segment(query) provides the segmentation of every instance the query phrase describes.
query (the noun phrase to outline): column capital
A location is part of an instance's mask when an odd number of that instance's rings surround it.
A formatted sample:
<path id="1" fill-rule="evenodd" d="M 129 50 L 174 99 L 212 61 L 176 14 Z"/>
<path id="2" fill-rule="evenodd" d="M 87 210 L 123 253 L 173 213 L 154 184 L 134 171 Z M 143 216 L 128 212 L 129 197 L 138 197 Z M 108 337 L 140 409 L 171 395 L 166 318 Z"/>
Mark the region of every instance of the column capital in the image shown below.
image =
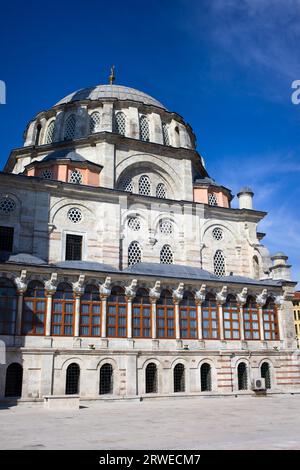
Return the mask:
<path id="1" fill-rule="evenodd" d="M 136 279 L 133 279 L 130 285 L 125 287 L 125 296 L 127 301 L 132 301 L 133 299 L 136 295 L 137 285 L 138 283 Z"/>
<path id="2" fill-rule="evenodd" d="M 57 289 L 58 277 L 57 273 L 52 273 L 50 279 L 44 282 L 46 296 L 48 296 L 50 297 L 54 295 Z"/>
<path id="3" fill-rule="evenodd" d="M 236 295 L 237 303 L 240 305 L 238 306 L 243 306 L 247 301 L 247 297 L 248 289 L 247 287 L 244 287 L 241 292 Z"/>
<path id="4" fill-rule="evenodd" d="M 159 300 L 161 291 L 161 283 L 158 279 L 158 281 L 156 281 L 154 286 L 149 290 L 149 296 L 151 304 L 155 303 Z"/>
<path id="5" fill-rule="evenodd" d="M 22 270 L 20 276 L 15 278 L 14 281 L 17 289 L 17 293 L 20 295 L 22 295 L 26 292 L 27 288 L 26 277 L 27 279 L 27 272 L 26 270 Z"/>
<path id="6" fill-rule="evenodd" d="M 226 302 L 227 294 L 227 290 L 228 290 L 227 286 L 223 286 L 221 290 L 221 291 L 216 294 L 216 300 L 218 305 L 222 305 Z"/>
<path id="7" fill-rule="evenodd" d="M 173 296 L 172 294 L 174 305 L 179 304 L 179 302 L 183 299 L 184 289 L 184 283 L 180 283 L 177 289 L 173 290 Z"/>
<path id="8" fill-rule="evenodd" d="M 262 294 L 257 295 L 256 298 L 256 303 L 261 307 L 263 307 L 265 304 L 267 299 L 267 295 L 268 295 L 267 289 L 263 289 L 261 293 Z"/>
<path id="9" fill-rule="evenodd" d="M 200 305 L 205 301 L 206 293 L 206 284 L 202 284 L 200 288 L 200 289 L 195 292 L 195 301 L 196 305 Z"/>
<path id="10" fill-rule="evenodd" d="M 83 296 L 84 291 L 84 287 L 85 275 L 79 275 L 78 281 L 72 284 L 73 286 L 73 293 L 75 298 L 77 298 L 81 297 L 82 294 Z"/>
<path id="11" fill-rule="evenodd" d="M 104 283 L 99 285 L 99 291 L 101 300 L 106 299 L 111 293 L 111 277 L 106 277 Z"/>

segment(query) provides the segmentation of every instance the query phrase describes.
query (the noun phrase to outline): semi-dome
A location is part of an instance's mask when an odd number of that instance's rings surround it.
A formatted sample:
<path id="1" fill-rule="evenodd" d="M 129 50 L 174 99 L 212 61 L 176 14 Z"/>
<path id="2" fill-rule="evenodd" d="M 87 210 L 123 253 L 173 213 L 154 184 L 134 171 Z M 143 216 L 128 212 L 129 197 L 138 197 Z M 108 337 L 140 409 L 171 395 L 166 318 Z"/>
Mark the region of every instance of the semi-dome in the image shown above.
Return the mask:
<path id="1" fill-rule="evenodd" d="M 98 101 L 96 100 L 108 99 L 110 98 L 120 100 L 128 100 L 140 102 L 147 105 L 151 105 L 162 108 L 162 109 L 166 109 L 164 105 L 157 100 L 145 93 L 135 89 L 124 86 L 118 85 L 113 85 L 109 84 L 107 85 L 98 85 L 93 87 L 81 89 L 70 94 L 55 104 L 58 105 L 64 104 L 76 101 L 87 100 Z"/>

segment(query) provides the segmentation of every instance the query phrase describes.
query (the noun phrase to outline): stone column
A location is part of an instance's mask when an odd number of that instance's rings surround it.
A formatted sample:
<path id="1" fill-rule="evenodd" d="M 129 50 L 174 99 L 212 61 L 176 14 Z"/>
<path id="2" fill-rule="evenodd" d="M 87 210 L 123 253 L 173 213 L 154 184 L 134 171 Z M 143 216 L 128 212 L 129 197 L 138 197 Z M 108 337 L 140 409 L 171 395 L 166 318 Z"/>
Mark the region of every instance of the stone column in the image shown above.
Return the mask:
<path id="1" fill-rule="evenodd" d="M 157 335 L 157 315 L 156 304 L 160 297 L 160 281 L 156 281 L 156 282 L 153 288 L 151 288 L 149 292 L 149 296 L 151 304 L 151 321 L 152 339 L 156 339 Z"/>
<path id="2" fill-rule="evenodd" d="M 105 338 L 107 335 L 106 327 L 107 319 L 107 298 L 110 296 L 111 292 L 111 278 L 107 276 L 104 283 L 99 285 L 99 290 L 101 301 L 101 338 Z"/>
<path id="3" fill-rule="evenodd" d="M 243 309 L 243 305 L 245 304 L 238 303 L 239 313 L 240 335 L 240 340 L 243 341 L 245 340 L 244 330 L 244 326 Z"/>
<path id="4" fill-rule="evenodd" d="M 22 321 L 23 300 L 23 296 L 27 289 L 26 276 L 27 278 L 27 272 L 26 270 L 22 270 L 20 276 L 15 278 L 14 280 L 17 290 L 18 297 L 17 306 L 17 313 L 16 320 L 15 333 L 17 336 L 21 335 Z"/>
<path id="5" fill-rule="evenodd" d="M 223 302 L 219 302 L 221 301 L 217 302 L 218 315 L 219 319 L 219 326 L 220 336 L 220 340 L 224 340 L 224 332 L 223 315 Z"/>
<path id="6" fill-rule="evenodd" d="M 47 300 L 47 305 L 46 326 L 45 336 L 50 336 L 51 334 L 51 330 L 52 308 L 52 298 L 56 291 L 57 285 L 57 275 L 56 273 L 52 273 L 50 280 L 46 281 L 45 282 L 45 293 Z"/>
<path id="7" fill-rule="evenodd" d="M 179 304 L 183 298 L 184 290 L 184 283 L 180 283 L 177 289 L 173 291 L 173 298 L 175 313 L 175 336 L 176 340 L 180 340 L 180 323 Z"/>
<path id="8" fill-rule="evenodd" d="M 259 306 L 258 312 L 259 316 L 259 322 L 260 334 L 260 338 L 263 342 L 265 340 L 264 335 L 263 318 L 263 311 L 262 306 Z"/>
<path id="9" fill-rule="evenodd" d="M 198 334 L 198 339 L 201 340 L 203 339 L 202 322 L 202 304 L 205 300 L 206 285 L 202 284 L 200 289 L 195 292 L 195 300 L 197 311 Z"/>
<path id="10" fill-rule="evenodd" d="M 132 300 L 135 298 L 136 294 L 137 284 L 137 280 L 135 279 L 133 280 L 132 280 L 131 284 L 125 288 L 125 295 L 127 303 L 127 338 L 132 338 Z"/>
<path id="11" fill-rule="evenodd" d="M 80 324 L 80 298 L 82 294 L 83 296 L 84 290 L 84 285 L 85 275 L 79 275 L 78 281 L 75 283 L 73 283 L 73 292 L 75 300 L 75 312 L 74 327 L 73 336 L 77 337 L 80 336 L 79 326 Z"/>

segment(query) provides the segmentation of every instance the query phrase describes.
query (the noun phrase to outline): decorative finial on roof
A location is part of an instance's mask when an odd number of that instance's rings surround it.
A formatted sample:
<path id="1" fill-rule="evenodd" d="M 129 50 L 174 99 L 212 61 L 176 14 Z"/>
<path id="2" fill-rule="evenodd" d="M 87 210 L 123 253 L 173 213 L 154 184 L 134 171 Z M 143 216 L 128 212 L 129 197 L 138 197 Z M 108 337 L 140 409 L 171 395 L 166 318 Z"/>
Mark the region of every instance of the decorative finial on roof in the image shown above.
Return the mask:
<path id="1" fill-rule="evenodd" d="M 111 86 L 115 80 L 115 67 L 114 64 L 111 68 L 111 72 L 109 78 L 109 82 Z"/>

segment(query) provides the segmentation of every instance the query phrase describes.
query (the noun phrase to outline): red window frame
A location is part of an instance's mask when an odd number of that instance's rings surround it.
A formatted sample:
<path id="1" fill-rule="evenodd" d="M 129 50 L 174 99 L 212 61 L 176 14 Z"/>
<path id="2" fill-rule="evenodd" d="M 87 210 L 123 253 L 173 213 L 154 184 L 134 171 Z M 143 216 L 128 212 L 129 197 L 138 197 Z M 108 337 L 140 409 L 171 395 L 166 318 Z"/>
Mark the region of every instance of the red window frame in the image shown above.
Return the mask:
<path id="1" fill-rule="evenodd" d="M 227 297 L 226 302 L 223 306 L 223 324 L 224 340 L 240 340 L 241 335 L 240 332 L 240 308 L 234 296 L 231 295 Z"/>
<path id="2" fill-rule="evenodd" d="M 263 323 L 264 335 L 264 339 L 270 341 L 276 341 L 280 340 L 279 334 L 278 315 L 278 311 L 273 299 L 267 299 L 266 304 L 262 307 Z M 270 334 L 270 337 L 267 335 Z"/>
<path id="3" fill-rule="evenodd" d="M 55 293 L 52 300 L 52 307 L 51 330 L 51 336 L 74 336 L 75 305 L 75 301 L 72 288 L 69 284 L 65 283 L 59 284 Z M 60 321 L 55 321 L 55 315 L 61 315 Z M 72 316 L 72 321 L 70 322 L 66 321 L 66 317 Z M 57 305 L 61 306 L 60 310 L 54 311 Z M 69 312 L 67 307 L 71 305 L 73 308 Z M 59 333 L 54 332 L 59 327 Z M 66 329 L 70 329 L 70 332 L 66 333 Z"/>
<path id="4" fill-rule="evenodd" d="M 193 294 L 190 292 L 185 292 L 182 300 L 179 305 L 179 312 L 180 334 L 181 339 L 197 339 L 198 335 L 198 327 L 197 308 Z"/>
<path id="5" fill-rule="evenodd" d="M 22 334 L 25 335 L 43 336 L 45 334 L 47 311 L 47 298 L 45 294 L 45 290 L 44 285 L 40 282 L 36 281 L 36 282 L 29 283 L 27 290 L 23 299 L 22 324 Z M 42 323 L 42 331 L 38 331 Z M 29 332 L 26 327 L 31 325 Z M 40 304 L 43 304 L 43 308 L 40 308 Z M 29 304 L 33 305 L 30 309 Z M 41 291 L 44 293 L 40 296 Z M 44 319 L 41 322 L 41 317 Z"/>
<path id="6" fill-rule="evenodd" d="M 161 294 L 160 298 L 157 303 L 156 308 L 156 320 L 157 338 L 166 339 L 174 339 L 176 336 L 175 306 L 173 301 L 172 294 L 169 290 L 164 290 Z M 163 335 L 159 334 L 163 331 Z"/>
<path id="7" fill-rule="evenodd" d="M 248 297 L 246 303 L 243 308 L 243 312 L 244 334 L 245 340 L 252 340 L 256 341 L 261 339 L 260 334 L 260 320 L 259 316 L 260 316 L 258 305 L 253 297 Z"/>
<path id="8" fill-rule="evenodd" d="M 107 337 L 126 338 L 127 336 L 127 302 L 125 296 L 124 289 L 116 287 L 112 289 L 111 295 L 107 298 L 107 310 L 106 333 Z M 110 329 L 115 331 L 113 333 L 110 332 Z M 123 334 L 120 332 L 124 330 Z"/>
<path id="9" fill-rule="evenodd" d="M 202 336 L 204 340 L 216 340 L 220 339 L 219 309 L 216 300 L 215 296 L 208 294 L 205 300 L 202 304 L 201 308 L 202 316 Z M 207 335 L 204 333 L 207 332 Z"/>
<path id="10" fill-rule="evenodd" d="M 136 338 L 152 338 L 152 307 L 150 301 L 148 292 L 144 289 L 138 289 L 136 296 L 132 304 L 132 336 Z"/>
<path id="11" fill-rule="evenodd" d="M 85 291 L 81 298 L 80 303 L 80 315 L 79 326 L 80 336 L 89 337 L 97 337 L 101 336 L 102 303 L 100 297 L 99 289 L 96 286 L 90 285 L 85 286 Z M 87 334 L 84 332 L 84 328 L 88 330 Z"/>

